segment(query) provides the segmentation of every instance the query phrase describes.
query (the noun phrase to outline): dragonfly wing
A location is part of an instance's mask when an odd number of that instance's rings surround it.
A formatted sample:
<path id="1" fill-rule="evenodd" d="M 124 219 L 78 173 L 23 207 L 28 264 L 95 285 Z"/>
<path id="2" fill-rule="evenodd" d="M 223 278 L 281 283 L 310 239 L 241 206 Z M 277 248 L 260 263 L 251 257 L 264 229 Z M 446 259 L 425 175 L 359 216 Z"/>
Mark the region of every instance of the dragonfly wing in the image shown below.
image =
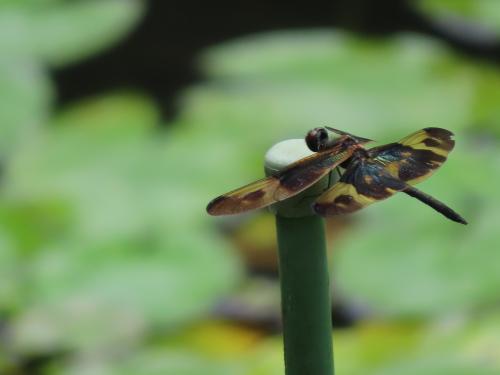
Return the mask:
<path id="1" fill-rule="evenodd" d="M 373 203 L 387 198 L 399 191 L 403 190 L 407 187 L 406 183 L 395 178 L 385 170 L 384 166 L 372 161 L 362 161 L 356 165 L 347 169 L 338 182 L 328 190 L 321 195 L 316 201 L 313 208 L 318 215 L 326 216 L 350 213 L 357 211 Z"/>
<path id="2" fill-rule="evenodd" d="M 352 149 L 347 149 L 342 151 L 331 150 L 314 154 L 293 164 L 284 171 L 280 176 L 280 184 L 274 196 L 277 202 L 297 194 L 310 186 L 328 174 L 333 169 L 349 158 L 352 154 Z"/>
<path id="3" fill-rule="evenodd" d="M 227 215 L 240 213 L 266 206 L 276 202 L 274 195 L 280 183 L 279 178 L 272 176 L 267 178 L 259 180 L 213 199 L 207 206 L 207 212 L 211 215 L 217 216 L 220 215 Z"/>
<path id="4" fill-rule="evenodd" d="M 314 154 L 300 160 L 292 164 L 277 176 L 272 176 L 262 179 L 220 196 L 211 201 L 207 207 L 207 212 L 212 215 L 227 215 L 240 213 L 264 207 L 293 196 L 304 190 L 322 178 L 331 170 L 347 159 L 352 155 L 352 149 L 344 149 L 336 148 L 330 150 Z"/>
<path id="5" fill-rule="evenodd" d="M 409 184 L 415 184 L 421 182 L 427 178 L 446 161 L 448 155 L 454 147 L 453 133 L 445 129 L 437 128 L 425 128 L 414 133 L 404 138 L 398 142 L 376 147 L 369 150 L 369 157 L 384 167 L 392 176 Z"/>

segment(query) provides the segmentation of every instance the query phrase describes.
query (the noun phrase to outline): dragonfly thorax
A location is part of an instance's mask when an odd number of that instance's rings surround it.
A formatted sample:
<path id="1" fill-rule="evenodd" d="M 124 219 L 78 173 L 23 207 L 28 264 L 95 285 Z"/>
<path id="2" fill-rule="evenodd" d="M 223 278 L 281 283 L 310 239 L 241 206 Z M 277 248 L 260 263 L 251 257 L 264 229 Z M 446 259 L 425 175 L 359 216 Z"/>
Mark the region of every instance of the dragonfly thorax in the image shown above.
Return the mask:
<path id="1" fill-rule="evenodd" d="M 360 145 L 360 146 L 355 149 L 351 157 L 342 163 L 341 162 L 340 167 L 346 169 L 350 167 L 353 167 L 369 158 L 369 156 L 368 152 L 365 148 Z"/>

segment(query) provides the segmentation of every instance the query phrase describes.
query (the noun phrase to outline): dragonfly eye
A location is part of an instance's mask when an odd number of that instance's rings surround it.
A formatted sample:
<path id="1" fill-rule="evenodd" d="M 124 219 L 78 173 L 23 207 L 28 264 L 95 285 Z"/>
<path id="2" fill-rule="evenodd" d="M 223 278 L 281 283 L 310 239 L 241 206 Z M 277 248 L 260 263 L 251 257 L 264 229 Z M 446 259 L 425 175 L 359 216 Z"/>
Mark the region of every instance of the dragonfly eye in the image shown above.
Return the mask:
<path id="1" fill-rule="evenodd" d="M 318 152 L 326 147 L 328 139 L 328 132 L 323 128 L 315 128 L 308 132 L 305 139 L 307 145 L 310 150 L 314 152 Z"/>
<path id="2" fill-rule="evenodd" d="M 328 138 L 328 132 L 323 128 L 319 128 L 318 130 L 320 141 L 326 141 Z"/>

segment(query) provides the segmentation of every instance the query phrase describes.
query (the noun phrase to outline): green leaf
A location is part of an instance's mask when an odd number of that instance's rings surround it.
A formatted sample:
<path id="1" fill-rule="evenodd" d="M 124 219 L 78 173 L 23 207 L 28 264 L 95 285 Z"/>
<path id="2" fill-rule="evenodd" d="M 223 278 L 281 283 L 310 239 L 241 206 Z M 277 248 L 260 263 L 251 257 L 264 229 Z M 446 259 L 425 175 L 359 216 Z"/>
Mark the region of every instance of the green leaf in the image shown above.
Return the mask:
<path id="1" fill-rule="evenodd" d="M 92 55 L 117 42 L 133 28 L 141 18 L 144 9 L 142 0 L 81 0 L 79 1 L 51 2 L 46 1 L 42 4 L 34 2 L 26 2 L 19 4 L 0 4 L 0 49 L 5 57 L 15 57 L 41 61 L 54 66 L 59 66 L 73 62 Z"/>
<path id="2" fill-rule="evenodd" d="M 176 351 L 168 351 L 156 349 L 145 349 L 112 364 L 108 363 L 98 356 L 90 357 L 77 358 L 62 366 L 52 366 L 52 370 L 48 372 L 51 375 L 85 375 L 91 373 L 94 375 L 164 375 L 168 374 L 183 375 L 246 375 L 241 365 L 216 362 L 194 355 L 190 352 Z"/>
<path id="3" fill-rule="evenodd" d="M 395 375 L 404 373 L 410 375 L 425 375 L 429 374 L 444 375 L 494 375 L 498 373 L 498 369 L 488 367 L 488 366 L 481 363 L 469 363 L 459 358 L 451 356 L 451 357 L 427 359 L 419 359 L 415 361 L 409 361 L 390 366 L 379 371 L 375 371 L 372 375 Z"/>
<path id="4" fill-rule="evenodd" d="M 497 373 L 500 365 L 497 354 L 498 340 L 495 328 L 498 324 L 498 317 L 493 313 L 469 319 L 447 319 L 426 324 L 376 322 L 362 322 L 355 327 L 334 331 L 335 364 L 338 373 L 353 375 L 389 375 L 407 373 L 414 375 L 427 374 L 468 374 L 491 375 Z M 209 338 L 200 338 L 187 331 L 183 340 L 176 339 L 177 347 L 167 346 L 146 347 L 133 354 L 125 355 L 125 360 L 119 356 L 103 356 L 101 352 L 96 356 L 77 357 L 72 361 L 59 367 L 55 374 L 63 374 L 80 375 L 84 369 L 100 369 L 97 375 L 122 374 L 133 369 L 142 374 L 154 364 L 161 373 L 182 373 L 189 370 L 188 374 L 203 374 L 218 371 L 223 374 L 265 375 L 280 374 L 284 372 L 282 338 L 278 336 L 264 339 L 256 343 L 254 347 L 235 355 L 234 349 L 224 344 L 208 350 L 219 352 L 215 357 L 206 351 L 210 344 Z M 233 333 L 228 335 L 227 328 L 222 325 L 219 333 L 208 331 L 215 336 L 214 341 L 237 340 Z M 221 353 L 220 350 L 226 350 L 226 354 Z M 205 372 L 200 366 L 206 366 Z M 207 333 L 202 330 L 202 335 Z"/>
<path id="5" fill-rule="evenodd" d="M 470 76 L 460 69 L 459 61 L 440 44 L 412 35 L 399 36 L 386 40 L 367 41 L 337 32 L 315 30 L 317 31 L 281 32 L 244 38 L 209 50 L 202 60 L 202 65 L 211 78 L 211 84 L 189 91 L 184 101 L 184 119 L 198 125 L 201 132 L 220 134 L 225 138 L 237 137 L 258 147 L 265 142 L 269 146 L 273 141 L 287 137 L 302 137 L 308 129 L 316 126 L 331 125 L 373 138 L 401 135 L 426 126 L 437 125 L 460 129 L 470 122 L 470 106 L 474 84 Z"/>
<path id="6" fill-rule="evenodd" d="M 11 162 L 10 171 L 5 187 L 5 193 L 12 199 L 52 201 L 55 197 L 73 212 L 75 217 L 72 223 L 82 236 L 111 237 L 140 232 L 149 226 L 149 220 L 155 221 L 150 214 L 156 213 L 166 219 L 167 211 L 163 212 L 155 199 L 162 200 L 170 196 L 166 187 L 171 177 L 160 173 L 164 161 L 162 154 L 164 145 L 154 140 L 151 131 L 157 122 L 158 112 L 151 101 L 142 96 L 130 94 L 116 95 L 85 101 L 66 110 L 56 119 L 52 129 L 35 141 L 18 150 Z"/>
<path id="7" fill-rule="evenodd" d="M 17 281 L 22 287 L 21 310 L 14 320 L 13 329 L 16 349 L 25 353 L 49 353 L 60 348 L 84 350 L 137 342 L 153 327 L 176 328 L 210 310 L 218 299 L 232 288 L 240 275 L 240 268 L 235 258 L 217 236 L 206 229 L 207 220 L 199 192 L 203 187 L 178 178 L 176 155 L 169 155 L 167 137 L 153 129 L 158 117 L 154 103 L 142 96 L 125 94 L 84 101 L 63 112 L 43 136 L 19 150 L 11 160 L 3 192 L 6 207 L 19 215 L 7 216 L 2 226 L 13 240 L 11 246 L 29 249 L 29 255 L 16 265 L 20 272 Z M 194 158 L 182 164 L 183 169 L 193 172 L 196 168 Z M 21 207 L 43 207 L 23 214 Z M 62 207 L 61 223 L 55 216 L 58 207 Z M 59 231 L 50 231 L 51 218 Z M 36 223 L 48 226 L 49 234 Z M 42 202 L 51 202 L 46 208 Z"/>
<path id="8" fill-rule="evenodd" d="M 500 5 L 497 1 L 485 0 L 416 0 L 415 3 L 423 12 L 438 20 L 446 19 L 452 17 L 457 17 L 497 33 L 497 36 L 500 31 Z M 469 31 L 464 28 L 463 33 Z"/>
<path id="9" fill-rule="evenodd" d="M 83 132 L 87 132 L 90 137 L 98 138 L 110 132 L 109 137 L 106 141 L 111 142 L 116 138 L 120 139 L 124 136 L 135 138 L 144 136 L 144 134 L 149 134 L 159 122 L 160 114 L 156 105 L 149 97 L 133 92 L 128 91 L 111 93 L 103 96 L 85 99 L 64 109 L 55 115 L 53 120 L 54 126 L 61 127 L 72 127 L 81 128 Z"/>
<path id="10" fill-rule="evenodd" d="M 471 72 L 477 81 L 477 86 L 473 106 L 473 113 L 474 121 L 468 126 L 475 132 L 480 131 L 485 132 L 485 136 L 493 135 L 500 140 L 500 128 L 498 124 L 500 120 L 500 110 L 498 105 L 500 98 L 500 73 L 496 67 L 487 65 L 476 67 L 470 67 Z"/>
<path id="11" fill-rule="evenodd" d="M 39 128 L 48 117 L 53 99 L 52 86 L 48 79 L 47 74 L 36 65 L 23 62 L 8 62 L 0 59 L 0 159 L 4 158 L 15 150 L 21 143 L 36 137 Z"/>
<path id="12" fill-rule="evenodd" d="M 238 276 L 238 267 L 230 253 L 224 250 L 224 245 L 208 234 L 198 230 L 191 233 L 170 233 L 169 237 L 157 240 L 139 239 L 125 239 L 121 242 L 102 245 L 89 243 L 76 246 L 71 244 L 71 237 L 66 244 L 45 250 L 31 260 L 30 291 L 22 312 L 13 321 L 14 348 L 25 353 L 49 353 L 60 348 L 83 350 L 91 350 L 113 346 L 125 347 L 143 339 L 144 334 L 154 327 L 161 327 L 172 330 L 210 310 L 216 300 L 231 289 Z M 123 346 L 123 340 L 129 344 Z"/>
<path id="13" fill-rule="evenodd" d="M 0 6 L 4 7 L 8 6 L 12 6 L 32 8 L 43 6 L 51 5 L 61 3 L 68 0 L 0 0 Z"/>

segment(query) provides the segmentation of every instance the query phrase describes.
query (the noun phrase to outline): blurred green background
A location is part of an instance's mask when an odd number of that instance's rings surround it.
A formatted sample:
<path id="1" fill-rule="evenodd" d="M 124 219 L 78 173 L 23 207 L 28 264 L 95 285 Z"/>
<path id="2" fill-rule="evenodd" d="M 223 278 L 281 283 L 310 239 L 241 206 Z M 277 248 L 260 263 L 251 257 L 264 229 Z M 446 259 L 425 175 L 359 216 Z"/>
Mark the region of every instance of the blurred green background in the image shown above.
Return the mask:
<path id="1" fill-rule="evenodd" d="M 334 302 L 332 311 L 337 374 L 345 375 L 487 375 L 500 373 L 500 194 L 500 2 L 485 0 L 438 1 L 393 1 L 376 6 L 366 1 L 331 2 L 339 12 L 311 18 L 313 3 L 304 14 L 292 7 L 273 24 L 273 14 L 283 13 L 277 1 L 245 15 L 221 4 L 190 9 L 193 3 L 122 0 L 1 0 L 0 13 L 0 374 L 153 375 L 266 375 L 283 373 L 279 297 L 273 217 L 265 210 L 237 217 L 211 218 L 204 207 L 212 197 L 261 177 L 264 152 L 277 140 L 302 137 L 312 127 L 330 125 L 387 144 L 425 126 L 445 127 L 456 134 L 457 146 L 442 169 L 420 187 L 455 208 L 471 223 L 466 228 L 444 219 L 413 199 L 400 195 L 353 215 L 327 220 Z M 197 21 L 209 17 L 208 26 Z"/>

